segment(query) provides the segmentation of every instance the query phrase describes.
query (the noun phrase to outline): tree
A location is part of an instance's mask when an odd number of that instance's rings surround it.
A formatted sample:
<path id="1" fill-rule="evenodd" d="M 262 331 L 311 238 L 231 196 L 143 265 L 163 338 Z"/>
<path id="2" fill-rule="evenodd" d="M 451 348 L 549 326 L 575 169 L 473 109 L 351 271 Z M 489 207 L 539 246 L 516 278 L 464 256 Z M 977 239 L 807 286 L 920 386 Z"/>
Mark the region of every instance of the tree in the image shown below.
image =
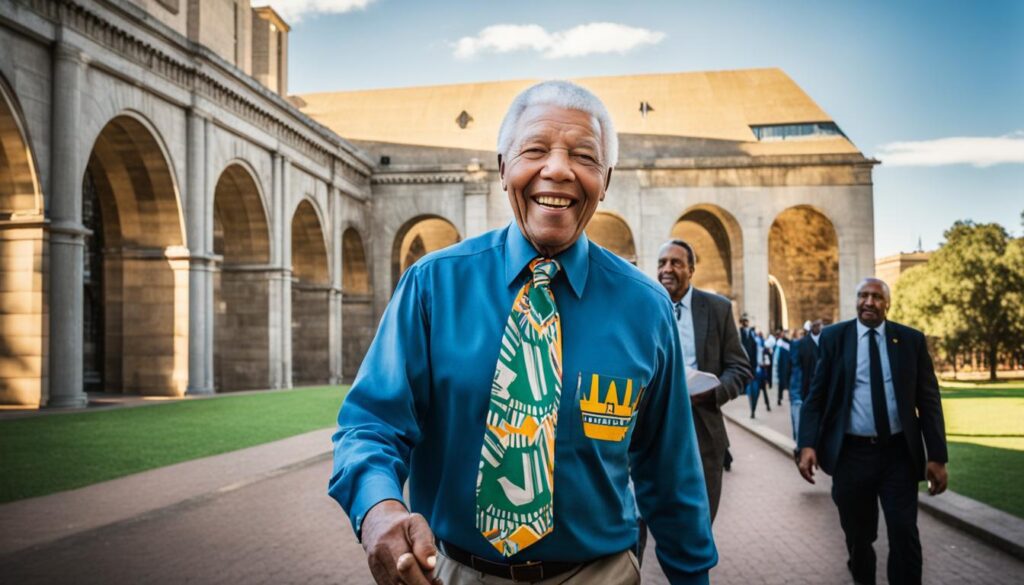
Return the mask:
<path id="1" fill-rule="evenodd" d="M 981 348 L 988 361 L 990 379 L 995 381 L 1000 351 L 1017 352 L 1024 334 L 1024 298 L 1024 246 L 1019 239 L 1011 238 L 1004 228 L 997 224 L 976 224 L 970 221 L 957 221 L 945 234 L 945 241 L 924 265 L 908 271 L 897 285 L 898 294 L 893 309 L 893 319 L 903 319 L 939 339 L 940 346 L 947 355 L 953 355 L 967 347 Z"/>

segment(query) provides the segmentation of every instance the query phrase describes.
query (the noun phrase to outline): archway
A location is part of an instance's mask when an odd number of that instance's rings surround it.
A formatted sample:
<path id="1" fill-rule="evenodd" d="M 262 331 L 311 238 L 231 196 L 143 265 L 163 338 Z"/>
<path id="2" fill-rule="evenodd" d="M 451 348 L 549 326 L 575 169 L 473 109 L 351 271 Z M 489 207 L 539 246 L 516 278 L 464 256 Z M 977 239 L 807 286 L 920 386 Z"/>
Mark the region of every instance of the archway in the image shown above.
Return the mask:
<path id="1" fill-rule="evenodd" d="M 768 241 L 769 253 L 769 273 L 776 279 L 779 289 L 784 292 L 789 324 L 796 326 L 808 320 L 823 319 L 834 321 L 838 320 L 839 302 L 839 259 L 838 238 L 832 222 L 820 212 L 808 206 L 797 206 L 785 210 L 777 216 L 770 229 Z"/>
<path id="2" fill-rule="evenodd" d="M 188 287 L 189 269 L 177 189 L 163 149 L 150 129 L 139 119 L 131 115 L 121 115 L 108 122 L 96 139 L 83 180 L 83 224 L 94 233 L 85 241 L 84 374 L 87 388 L 126 393 L 181 396 L 186 390 L 188 371 Z"/>
<path id="3" fill-rule="evenodd" d="M 743 274 L 743 244 L 741 231 L 737 221 L 725 210 L 712 205 L 703 205 L 692 208 L 684 213 L 672 228 L 671 237 L 684 240 L 693 247 L 696 257 L 696 265 L 692 283 L 695 287 L 722 295 L 729 298 L 742 308 Z"/>
<path id="4" fill-rule="evenodd" d="M 292 295 L 292 376 L 294 385 L 303 385 L 327 383 L 330 377 L 329 348 L 329 310 L 330 280 L 326 241 L 318 214 L 309 200 L 302 200 L 294 213 L 291 225 Z"/>
<path id="5" fill-rule="evenodd" d="M 214 384 L 217 392 L 250 389 L 260 389 L 269 387 L 269 282 L 266 276 L 266 267 L 270 259 L 269 231 L 259 189 L 251 173 L 239 163 L 226 168 L 218 179 L 214 193 L 214 252 L 222 257 L 220 270 L 214 273 Z"/>
<path id="6" fill-rule="evenodd" d="M 398 281 L 406 269 L 426 254 L 446 247 L 460 241 L 460 236 L 456 228 L 447 220 L 434 216 L 421 216 L 407 221 L 397 233 L 394 241 L 392 257 L 392 289 L 397 286 Z"/>
<path id="7" fill-rule="evenodd" d="M 780 329 L 790 330 L 791 326 L 789 320 L 788 309 L 785 292 L 774 275 L 769 275 L 769 332 L 774 332 Z"/>
<path id="8" fill-rule="evenodd" d="M 634 241 L 631 230 L 625 220 L 612 213 L 597 211 L 585 229 L 588 238 L 636 266 L 637 259 Z"/>
<path id="9" fill-rule="evenodd" d="M 375 321 L 373 317 L 372 292 L 362 237 L 355 228 L 350 227 L 343 233 L 342 248 L 342 262 L 343 266 L 342 281 L 342 313 L 343 333 L 342 337 L 343 363 L 342 375 L 345 380 L 353 380 L 374 335 Z"/>
<path id="10" fill-rule="evenodd" d="M 43 363 L 47 353 L 47 306 L 43 294 L 45 237 L 43 227 L 43 203 L 35 166 L 26 131 L 14 95 L 0 78 L 0 405 L 38 406 L 42 400 L 43 386 Z"/>

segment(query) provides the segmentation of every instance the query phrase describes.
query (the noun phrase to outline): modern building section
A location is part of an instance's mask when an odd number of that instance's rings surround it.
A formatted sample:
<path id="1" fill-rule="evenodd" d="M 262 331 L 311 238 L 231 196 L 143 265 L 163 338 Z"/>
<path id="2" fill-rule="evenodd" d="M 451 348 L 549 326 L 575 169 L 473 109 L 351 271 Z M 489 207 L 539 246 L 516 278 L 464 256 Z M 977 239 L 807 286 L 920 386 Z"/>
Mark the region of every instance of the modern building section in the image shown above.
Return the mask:
<path id="1" fill-rule="evenodd" d="M 536 80 L 292 96 L 287 96 L 288 25 L 270 8 L 253 8 L 249 0 L 11 0 L 0 6 L 0 170 L 0 407 L 83 406 L 91 390 L 169 396 L 339 382 L 354 377 L 400 275 L 422 255 L 511 222 L 512 216 L 499 180 L 495 148 L 498 125 L 514 95 Z M 589 237 L 654 276 L 658 246 L 672 236 L 689 240 L 697 250 L 696 285 L 725 295 L 761 327 L 792 327 L 808 318 L 853 316 L 852 286 L 873 271 L 872 166 L 830 117 L 778 68 L 579 79 L 607 103 L 620 133 L 621 155 L 607 197 L 587 229 Z"/>

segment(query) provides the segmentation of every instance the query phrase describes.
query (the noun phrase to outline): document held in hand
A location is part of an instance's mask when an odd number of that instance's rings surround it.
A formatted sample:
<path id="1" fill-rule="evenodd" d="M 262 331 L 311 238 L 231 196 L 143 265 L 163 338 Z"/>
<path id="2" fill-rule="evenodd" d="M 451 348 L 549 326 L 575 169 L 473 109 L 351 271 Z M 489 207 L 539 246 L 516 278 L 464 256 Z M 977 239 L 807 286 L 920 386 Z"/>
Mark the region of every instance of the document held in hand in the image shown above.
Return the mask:
<path id="1" fill-rule="evenodd" d="M 718 377 L 713 374 L 695 369 L 686 368 L 686 381 L 689 395 L 694 395 L 709 391 L 719 386 L 721 382 Z"/>

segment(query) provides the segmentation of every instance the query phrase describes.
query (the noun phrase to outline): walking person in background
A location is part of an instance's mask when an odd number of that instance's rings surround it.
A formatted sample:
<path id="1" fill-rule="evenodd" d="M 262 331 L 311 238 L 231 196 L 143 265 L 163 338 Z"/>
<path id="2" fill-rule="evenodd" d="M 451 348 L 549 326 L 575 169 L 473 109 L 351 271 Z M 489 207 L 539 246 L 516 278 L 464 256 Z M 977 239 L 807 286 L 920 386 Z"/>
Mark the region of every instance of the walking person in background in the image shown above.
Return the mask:
<path id="1" fill-rule="evenodd" d="M 720 385 L 690 397 L 697 439 L 700 451 L 713 522 L 716 515 L 722 487 L 723 457 L 728 468 L 729 462 L 727 447 L 729 443 L 721 408 L 724 404 L 738 396 L 752 376 L 748 366 L 748 358 L 741 346 L 733 315 L 731 302 L 723 296 L 698 289 L 691 284 L 697 258 L 690 243 L 674 238 L 661 246 L 658 259 L 658 279 L 673 301 L 683 360 L 689 370 L 697 370 L 713 374 L 719 378 Z"/>
<path id="2" fill-rule="evenodd" d="M 794 336 L 787 359 L 789 366 L 789 384 L 791 423 L 794 442 L 798 442 L 799 417 L 804 395 L 803 390 L 803 370 L 800 363 L 801 346 L 809 339 L 806 337 L 807 329 L 799 329 L 794 331 Z"/>
<path id="3" fill-rule="evenodd" d="M 867 278 L 857 287 L 857 318 L 828 328 L 820 336 L 819 358 L 801 413 L 798 470 L 812 484 L 815 467 L 832 476 L 832 497 L 839 514 L 849 556 L 847 565 L 856 583 L 872 585 L 876 582 L 876 557 L 873 544 L 877 538 L 879 501 L 884 512 L 889 546 L 887 567 L 888 583 L 895 585 L 922 583 L 922 553 L 917 524 L 918 482 L 928 479 L 929 495 L 941 494 L 947 487 L 947 454 L 942 407 L 936 376 L 923 333 L 885 319 L 891 300 L 889 287 L 879 279 Z"/>
<path id="4" fill-rule="evenodd" d="M 783 395 L 789 388 L 790 360 L 789 361 L 790 345 L 790 341 L 788 331 L 780 329 L 775 333 L 776 341 L 773 349 L 772 364 L 772 372 L 773 380 L 778 392 L 778 398 L 777 405 L 781 407 Z"/>
<path id="5" fill-rule="evenodd" d="M 762 332 L 758 331 L 754 333 L 755 349 L 755 374 L 753 383 L 748 386 L 748 398 L 750 402 L 751 412 L 751 418 L 755 418 L 758 399 L 763 393 L 767 411 L 771 412 L 770 401 L 766 387 L 766 380 L 768 373 L 766 367 L 766 363 L 770 363 L 770 357 L 766 358 L 765 353 L 765 342 Z"/>

